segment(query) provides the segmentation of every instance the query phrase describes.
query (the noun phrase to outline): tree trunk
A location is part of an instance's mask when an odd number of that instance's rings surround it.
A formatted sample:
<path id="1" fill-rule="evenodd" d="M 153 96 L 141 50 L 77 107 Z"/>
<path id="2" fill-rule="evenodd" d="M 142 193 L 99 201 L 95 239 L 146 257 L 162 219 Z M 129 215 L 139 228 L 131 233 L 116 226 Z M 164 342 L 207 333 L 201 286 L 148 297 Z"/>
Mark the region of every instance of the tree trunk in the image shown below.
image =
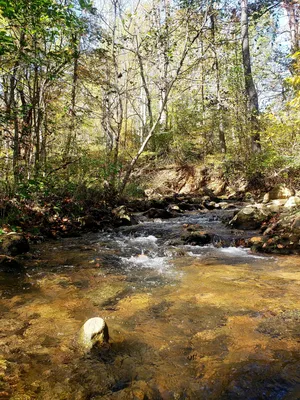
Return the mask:
<path id="1" fill-rule="evenodd" d="M 300 14 L 300 4 L 297 2 L 292 2 L 289 0 L 284 0 L 283 5 L 286 10 L 287 15 L 289 24 L 291 43 L 291 53 L 293 54 L 300 50 L 300 30 L 299 26 Z"/>
<path id="2" fill-rule="evenodd" d="M 199 46 L 200 52 L 200 57 L 201 61 L 200 66 L 201 86 L 201 125 L 204 126 L 205 122 L 205 83 L 206 85 L 205 78 L 205 73 L 203 59 L 204 51 L 204 47 L 203 40 L 201 37 Z M 207 138 L 205 132 L 205 136 L 204 138 L 206 143 Z"/>
<path id="3" fill-rule="evenodd" d="M 223 110 L 221 97 L 220 86 L 220 66 L 218 52 L 216 48 L 216 42 L 215 38 L 216 32 L 216 17 L 214 12 L 212 12 L 210 17 L 211 19 L 211 26 L 213 46 L 213 49 L 215 57 L 216 78 L 217 104 L 217 111 L 218 131 L 219 141 L 221 153 L 225 154 L 227 149 L 226 148 L 226 142 L 225 138 L 224 125 Z"/>
<path id="4" fill-rule="evenodd" d="M 20 148 L 19 125 L 18 121 L 17 98 L 16 90 L 17 80 L 17 73 L 19 66 L 19 61 L 16 61 L 13 70 L 12 74 L 9 80 L 9 92 L 7 105 L 6 110 L 7 116 L 9 121 L 13 123 L 13 139 L 12 143 L 13 153 L 13 168 L 14 180 L 16 184 L 19 180 L 19 164 Z"/>
<path id="5" fill-rule="evenodd" d="M 163 110 L 161 118 L 161 122 L 163 130 L 168 131 L 168 102 L 165 102 L 166 93 L 168 89 L 169 69 L 169 35 L 170 6 L 170 0 L 163 0 L 161 6 L 162 10 L 160 18 L 163 24 L 163 31 L 161 47 L 162 56 L 160 61 L 162 66 L 162 68 L 160 102 L 161 106 L 164 102 L 165 106 Z"/>
<path id="6" fill-rule="evenodd" d="M 78 67 L 80 52 L 80 39 L 79 41 L 76 34 L 72 38 L 74 48 L 73 61 L 73 73 L 72 82 L 71 101 L 70 114 L 71 114 L 70 118 L 71 118 L 70 122 L 69 129 L 66 146 L 64 154 L 64 160 L 66 161 L 68 158 L 71 150 L 72 144 L 75 140 L 76 136 L 76 103 L 77 91 L 78 71 Z"/>
<path id="7" fill-rule="evenodd" d="M 249 42 L 248 14 L 248 0 L 241 0 L 241 25 L 242 47 L 243 63 L 245 83 L 245 89 L 247 100 L 248 116 L 250 120 L 251 130 L 251 145 L 253 153 L 261 152 L 260 138 L 259 125 L 258 117 L 259 111 L 258 96 L 253 79 L 251 65 L 251 60 Z"/>

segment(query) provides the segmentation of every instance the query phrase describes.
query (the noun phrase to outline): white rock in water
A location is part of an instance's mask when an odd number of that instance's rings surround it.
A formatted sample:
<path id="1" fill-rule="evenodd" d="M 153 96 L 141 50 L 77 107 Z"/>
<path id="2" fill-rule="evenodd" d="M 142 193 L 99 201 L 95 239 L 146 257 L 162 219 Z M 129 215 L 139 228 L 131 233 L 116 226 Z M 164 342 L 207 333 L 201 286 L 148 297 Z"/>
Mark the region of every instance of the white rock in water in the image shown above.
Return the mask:
<path id="1" fill-rule="evenodd" d="M 78 343 L 83 350 L 88 351 L 92 349 L 96 345 L 100 345 L 104 343 L 108 343 L 109 339 L 108 327 L 103 319 L 99 317 L 94 317 L 85 322 L 85 323 L 81 328 L 79 332 Z"/>

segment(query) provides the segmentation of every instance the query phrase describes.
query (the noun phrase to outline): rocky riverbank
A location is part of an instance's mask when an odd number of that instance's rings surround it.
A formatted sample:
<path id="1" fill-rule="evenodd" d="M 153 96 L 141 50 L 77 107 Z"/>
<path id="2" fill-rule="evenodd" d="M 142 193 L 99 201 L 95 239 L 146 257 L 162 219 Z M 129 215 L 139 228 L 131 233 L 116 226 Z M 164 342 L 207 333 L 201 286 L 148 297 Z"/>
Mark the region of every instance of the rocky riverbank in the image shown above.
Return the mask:
<path id="1" fill-rule="evenodd" d="M 239 211 L 229 223 L 229 226 L 245 230 L 252 229 L 259 229 L 259 235 L 248 240 L 246 244 L 254 250 L 270 253 L 289 254 L 300 254 L 300 194 L 281 185 L 278 185 L 269 192 L 265 194 L 261 202 L 254 203 L 243 208 Z"/>
<path id="2" fill-rule="evenodd" d="M 240 231 L 237 236 L 233 235 L 230 245 L 249 247 L 254 251 L 284 254 L 300 254 L 300 193 L 278 184 L 257 201 L 250 197 L 246 203 L 227 195 L 218 196 L 210 189 L 202 190 L 201 195 L 175 194 L 163 197 L 160 193 L 146 192 L 147 198 L 138 200 L 128 201 L 114 208 L 104 203 L 81 204 L 67 198 L 57 204 L 52 201 L 45 202 L 43 206 L 35 204 L 7 202 L 2 208 L 2 214 L 9 211 L 15 215 L 14 219 L 12 224 L 3 224 L 0 246 L 0 268 L 6 270 L 22 270 L 22 264 L 16 257 L 29 251 L 29 243 L 62 237 L 79 236 L 86 232 L 117 228 L 125 225 L 134 225 L 149 219 L 167 219 L 177 217 L 187 212 L 211 213 L 211 218 L 220 218 L 230 229 Z M 187 226 L 174 242 L 188 244 L 203 245 L 214 243 L 218 246 L 229 245 L 218 238 L 218 232 L 207 232 L 200 226 Z M 254 231 L 255 235 L 251 236 L 250 231 Z"/>

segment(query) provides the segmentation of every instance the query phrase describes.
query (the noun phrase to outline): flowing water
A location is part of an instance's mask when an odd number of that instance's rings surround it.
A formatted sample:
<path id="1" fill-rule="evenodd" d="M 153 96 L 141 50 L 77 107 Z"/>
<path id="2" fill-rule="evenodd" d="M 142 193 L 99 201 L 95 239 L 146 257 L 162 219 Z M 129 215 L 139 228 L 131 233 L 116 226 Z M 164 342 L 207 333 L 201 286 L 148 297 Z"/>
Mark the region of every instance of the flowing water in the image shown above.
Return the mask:
<path id="1" fill-rule="evenodd" d="M 33 248 L 33 258 L 29 260 L 25 276 L 0 274 L 1 311 L 0 340 L 0 399 L 27 400 L 80 399 L 256 399 L 289 400 L 300 399 L 300 258 L 295 256 L 271 257 L 252 254 L 247 250 L 233 247 L 221 247 L 220 244 L 230 244 L 233 233 L 225 229 L 215 218 L 194 214 L 164 222 L 148 221 L 133 227 L 41 244 Z M 94 315 L 104 317 L 110 330 L 110 347 L 82 355 L 76 346 L 76 335 L 83 323 Z M 186 225 L 196 223 L 216 232 L 216 244 L 203 247 L 174 244 Z"/>

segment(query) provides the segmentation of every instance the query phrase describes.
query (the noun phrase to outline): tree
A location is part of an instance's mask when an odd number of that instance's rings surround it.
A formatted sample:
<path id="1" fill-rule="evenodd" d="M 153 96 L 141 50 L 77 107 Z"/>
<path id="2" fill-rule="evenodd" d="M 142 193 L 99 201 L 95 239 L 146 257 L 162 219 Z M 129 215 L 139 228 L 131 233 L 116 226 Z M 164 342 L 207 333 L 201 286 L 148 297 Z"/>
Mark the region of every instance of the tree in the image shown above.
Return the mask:
<path id="1" fill-rule="evenodd" d="M 2 48 L 1 75 L 6 118 L 3 122 L 9 144 L 13 149 L 13 168 L 15 182 L 23 178 L 29 178 L 33 170 L 37 176 L 46 161 L 47 143 L 50 134 L 47 119 L 48 109 L 52 106 L 49 103 L 50 93 L 60 80 L 63 73 L 72 64 L 74 43 L 74 31 L 80 32 L 82 25 L 73 8 L 73 4 L 69 5 L 60 4 L 53 0 L 20 0 L 12 1 L 0 2 L 0 8 L 5 25 L 6 35 L 9 39 L 7 48 Z M 14 47 L 14 53 L 9 52 L 10 47 Z"/>
<path id="2" fill-rule="evenodd" d="M 215 59 L 216 83 L 217 108 L 218 129 L 218 133 L 220 145 L 220 149 L 222 153 L 226 153 L 226 144 L 224 128 L 224 123 L 223 108 L 221 96 L 221 86 L 220 88 L 221 80 L 221 76 L 219 55 L 218 54 L 219 50 L 217 46 L 216 40 L 217 28 L 216 14 L 216 10 L 212 10 L 210 17 L 211 21 L 212 41 L 212 47 Z"/>
<path id="3" fill-rule="evenodd" d="M 140 147 L 129 164 L 120 187 L 120 193 L 123 193 L 132 172 L 141 155 L 145 150 L 148 143 L 153 137 L 164 113 L 165 113 L 170 94 L 177 81 L 191 68 L 185 64 L 194 46 L 197 42 L 206 26 L 209 15 L 210 7 L 207 7 L 201 15 L 199 20 L 197 26 L 191 25 L 189 21 L 191 16 L 189 8 L 181 21 L 183 25 L 182 32 L 183 43 L 176 57 L 173 67 L 172 72 L 168 73 L 168 55 L 164 54 L 164 71 L 162 79 L 162 85 L 158 85 L 160 89 L 163 88 L 160 99 L 158 111 L 155 118 L 151 108 L 153 103 L 148 85 L 145 78 L 144 57 L 142 51 L 142 47 L 143 39 L 140 38 L 140 32 L 135 32 L 130 35 L 136 46 L 131 48 L 132 53 L 134 54 L 138 61 L 140 72 L 146 95 L 148 97 L 147 102 L 149 106 L 150 122 L 149 130 Z M 163 29 L 163 34 L 169 31 L 170 8 L 165 4 L 166 10 L 165 21 Z M 166 39 L 162 39 L 164 52 L 170 51 L 171 48 L 175 48 L 175 43 L 166 45 Z M 127 28 L 125 32 L 130 33 Z M 158 31 L 158 36 L 162 33 Z M 153 57 L 153 52 L 151 52 L 151 57 Z"/>
<path id="4" fill-rule="evenodd" d="M 243 62 L 245 85 L 245 94 L 246 94 L 249 117 L 251 125 L 251 146 L 253 153 L 261 152 L 260 137 L 258 116 L 259 112 L 259 108 L 257 91 L 255 86 L 252 73 L 251 62 L 249 39 L 248 14 L 248 0 L 241 0 L 241 26 L 242 48 Z"/>

